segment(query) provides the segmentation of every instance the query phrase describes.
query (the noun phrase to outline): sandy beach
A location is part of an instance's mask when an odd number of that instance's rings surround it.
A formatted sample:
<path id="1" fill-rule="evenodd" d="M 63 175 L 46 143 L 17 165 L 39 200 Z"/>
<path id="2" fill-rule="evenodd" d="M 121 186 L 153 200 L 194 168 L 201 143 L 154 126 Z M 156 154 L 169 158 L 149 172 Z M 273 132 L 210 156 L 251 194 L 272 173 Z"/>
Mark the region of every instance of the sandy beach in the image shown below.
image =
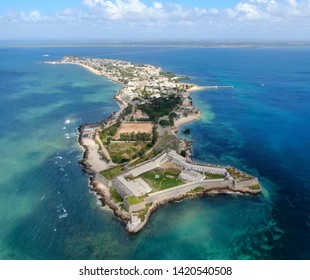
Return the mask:
<path id="1" fill-rule="evenodd" d="M 183 125 L 187 123 L 192 122 L 192 121 L 200 119 L 200 114 L 196 115 L 191 115 L 187 117 L 183 117 L 175 121 L 174 127 L 178 128 Z"/>
<path id="2" fill-rule="evenodd" d="M 109 166 L 105 161 L 101 159 L 100 155 L 98 152 L 98 147 L 94 140 L 87 138 L 82 140 L 82 145 L 83 145 L 87 148 L 88 152 L 87 160 L 86 161 L 93 171 L 98 172 L 99 172 L 105 169 L 109 168 Z"/>
<path id="3" fill-rule="evenodd" d="M 85 68 L 86 69 L 97 75 L 100 75 L 101 77 L 101 73 L 97 70 L 96 70 L 93 68 L 89 66 L 79 63 L 70 63 L 64 62 L 61 64 L 67 64 L 78 65 Z"/>
<path id="4" fill-rule="evenodd" d="M 187 92 L 192 92 L 202 90 L 206 88 L 207 87 L 203 86 L 194 85 L 193 87 L 187 90 Z"/>

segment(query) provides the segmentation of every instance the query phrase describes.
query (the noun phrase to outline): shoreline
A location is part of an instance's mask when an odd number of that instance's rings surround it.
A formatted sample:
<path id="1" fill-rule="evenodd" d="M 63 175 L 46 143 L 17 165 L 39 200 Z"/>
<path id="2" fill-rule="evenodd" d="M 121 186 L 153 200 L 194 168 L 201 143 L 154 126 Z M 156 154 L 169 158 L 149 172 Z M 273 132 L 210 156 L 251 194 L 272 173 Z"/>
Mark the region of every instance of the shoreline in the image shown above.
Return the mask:
<path id="1" fill-rule="evenodd" d="M 61 64 L 67 65 L 65 64 L 72 65 L 77 65 L 82 67 L 88 70 L 94 74 L 101 76 L 102 76 L 100 72 L 97 70 L 87 65 L 79 63 L 66 63 L 62 62 L 64 63 L 58 63 Z"/>
<path id="2" fill-rule="evenodd" d="M 203 90 L 207 88 L 207 86 L 201 86 L 195 85 L 186 91 L 189 93 L 197 91 Z"/>
<path id="3" fill-rule="evenodd" d="M 113 166 L 103 157 L 101 151 L 97 149 L 98 143 L 92 138 L 84 138 L 83 133 L 85 129 L 95 131 L 101 128 L 102 124 L 109 122 L 111 123 L 115 118 L 121 114 L 128 103 L 121 97 L 122 89 L 115 94 L 114 98 L 119 106 L 119 110 L 113 113 L 105 119 L 92 124 L 84 124 L 79 126 L 78 131 L 79 133 L 78 142 L 83 151 L 83 156 L 80 162 L 82 169 L 89 177 L 90 190 L 95 193 L 102 206 L 102 210 L 107 210 L 107 207 L 113 211 L 114 216 L 122 222 L 126 224 L 127 231 L 131 233 L 136 233 L 143 229 L 149 220 L 151 216 L 159 207 L 169 203 L 189 198 L 201 197 L 207 195 L 224 194 L 228 195 L 233 194 L 246 194 L 253 195 L 261 192 L 261 189 L 257 190 L 250 189 L 249 186 L 243 187 L 232 187 L 229 181 L 225 182 L 208 185 L 203 188 L 193 192 L 188 189 L 183 190 L 184 185 L 176 186 L 182 188 L 182 192 L 176 192 L 173 189 L 171 194 L 165 197 L 156 199 L 145 209 L 146 213 L 142 221 L 137 224 L 132 221 L 132 217 L 133 213 L 130 209 L 125 212 L 114 199 L 109 191 L 112 186 L 112 182 L 98 173 L 102 170 L 105 170 Z M 201 118 L 201 111 L 197 110 L 194 114 L 187 116 L 183 116 L 175 121 L 173 129 L 177 131 L 183 125 Z M 69 64 L 81 66 L 95 74 L 106 78 L 121 85 L 126 88 L 126 86 L 112 77 L 100 72 L 92 67 L 81 63 L 61 62 L 50 62 L 50 64 Z M 201 90 L 207 87 L 193 85 L 192 87 L 186 88 L 185 92 L 191 92 Z M 201 181 L 200 185 L 204 183 Z"/>
<path id="4" fill-rule="evenodd" d="M 46 64 L 59 65 L 77 65 L 83 67 L 85 69 L 86 69 L 94 74 L 99 75 L 99 76 L 107 78 L 109 80 L 119 84 L 125 87 L 125 85 L 119 81 L 108 76 L 95 69 L 90 66 L 81 63 L 75 62 L 66 62 L 60 61 L 62 62 L 57 61 L 57 62 L 52 61 L 48 61 L 44 63 Z"/>
<path id="5" fill-rule="evenodd" d="M 198 120 L 201 118 L 201 113 L 198 114 L 200 115 L 193 115 L 185 117 L 181 117 L 181 118 L 176 120 L 174 124 L 174 126 L 177 130 L 178 129 L 182 126 L 193 121 Z"/>

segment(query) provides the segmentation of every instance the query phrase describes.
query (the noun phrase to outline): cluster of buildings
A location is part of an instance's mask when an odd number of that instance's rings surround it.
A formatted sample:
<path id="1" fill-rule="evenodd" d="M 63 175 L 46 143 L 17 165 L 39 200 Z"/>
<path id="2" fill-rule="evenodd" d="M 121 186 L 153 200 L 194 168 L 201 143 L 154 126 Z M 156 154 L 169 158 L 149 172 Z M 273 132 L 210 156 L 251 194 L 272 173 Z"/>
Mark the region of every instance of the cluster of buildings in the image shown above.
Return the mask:
<path id="1" fill-rule="evenodd" d="M 174 163 L 180 168 L 181 172 L 179 176 L 182 179 L 189 182 L 197 182 L 202 181 L 206 179 L 205 172 L 213 174 L 223 175 L 223 181 L 226 175 L 229 179 L 229 175 L 226 168 L 213 166 L 201 165 L 187 162 L 185 158 L 176 153 L 174 150 L 164 152 L 158 156 L 143 163 L 125 173 L 120 175 L 113 181 L 113 185 L 118 192 L 122 197 L 129 196 L 134 196 L 138 197 L 152 192 L 152 188 L 141 178 L 137 178 L 142 174 L 148 172 L 157 168 L 168 161 Z"/>
<path id="2" fill-rule="evenodd" d="M 130 62 L 117 60 L 107 59 L 83 58 L 72 56 L 63 57 L 62 63 L 79 63 L 90 67 L 98 71 L 100 74 L 105 76 L 114 81 L 124 84 L 126 87 L 120 91 L 120 94 L 124 96 L 124 98 L 128 97 L 130 100 L 145 96 L 153 97 L 157 98 L 164 95 L 176 94 L 185 91 L 194 85 L 183 83 L 179 83 L 176 78 L 170 78 L 161 74 L 161 68 L 145 64 L 134 64 Z"/>

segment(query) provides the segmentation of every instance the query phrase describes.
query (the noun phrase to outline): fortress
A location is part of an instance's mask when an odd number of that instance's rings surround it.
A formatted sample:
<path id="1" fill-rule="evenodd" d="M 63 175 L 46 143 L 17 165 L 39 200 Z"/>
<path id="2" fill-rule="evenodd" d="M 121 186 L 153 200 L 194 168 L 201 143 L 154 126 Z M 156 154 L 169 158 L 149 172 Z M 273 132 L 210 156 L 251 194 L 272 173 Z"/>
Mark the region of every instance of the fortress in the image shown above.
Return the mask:
<path id="1" fill-rule="evenodd" d="M 96 179 L 100 181 L 105 185 L 115 189 L 122 198 L 124 206 L 131 216 L 127 226 L 134 232 L 144 224 L 136 216 L 137 213 L 146 209 L 147 205 L 159 204 L 165 201 L 171 201 L 181 197 L 185 197 L 193 193 L 199 189 L 199 193 L 211 191 L 225 191 L 247 193 L 255 194 L 260 192 L 260 190 L 252 187 L 259 184 L 258 179 L 235 169 L 229 166 L 221 166 L 189 162 L 183 157 L 178 154 L 173 150 L 167 150 L 155 157 L 132 168 L 119 175 L 115 179 L 109 180 L 100 174 L 96 174 Z M 156 191 L 140 176 L 146 173 L 159 168 L 168 162 L 180 168 L 180 172 L 179 177 L 183 179 L 186 183 L 163 190 Z M 216 175 L 218 178 L 210 178 L 206 174 Z M 236 177 L 235 173 L 242 174 L 242 179 Z M 135 202 L 131 202 L 132 198 L 137 198 Z"/>

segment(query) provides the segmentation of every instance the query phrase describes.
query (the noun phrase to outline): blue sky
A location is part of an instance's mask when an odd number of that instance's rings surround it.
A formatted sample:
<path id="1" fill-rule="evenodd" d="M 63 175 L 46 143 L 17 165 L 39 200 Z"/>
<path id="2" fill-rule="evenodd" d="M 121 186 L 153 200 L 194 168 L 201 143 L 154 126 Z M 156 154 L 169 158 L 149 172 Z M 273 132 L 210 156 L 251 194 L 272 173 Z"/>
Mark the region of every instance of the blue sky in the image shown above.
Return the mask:
<path id="1" fill-rule="evenodd" d="M 8 40 L 12 39 L 21 40 L 27 39 L 108 40 L 208 40 L 218 39 L 237 40 L 310 40 L 310 0 L 194 0 L 188 1 L 182 0 L 156 1 L 146 0 L 23 0 L 0 0 L 0 40 Z"/>
<path id="2" fill-rule="evenodd" d="M 10 0 L 6 1 L 2 0 L 0 3 L 0 12 L 4 12 L 7 10 L 29 10 L 38 9 L 42 11 L 56 10 L 60 10 L 65 8 L 72 7 L 80 5 L 84 1 L 76 0 L 26 0 Z M 215 8 L 213 7 L 222 8 L 226 8 L 232 6 L 240 1 L 232 0 L 190 0 L 192 1 L 185 0 L 173 1 L 175 2 L 188 7 L 193 6 L 208 8 Z M 154 1 L 147 0 L 142 2 L 148 5 L 152 4 Z M 164 3 L 169 1 L 161 1 Z M 174 3 L 171 0 L 170 3 Z"/>

